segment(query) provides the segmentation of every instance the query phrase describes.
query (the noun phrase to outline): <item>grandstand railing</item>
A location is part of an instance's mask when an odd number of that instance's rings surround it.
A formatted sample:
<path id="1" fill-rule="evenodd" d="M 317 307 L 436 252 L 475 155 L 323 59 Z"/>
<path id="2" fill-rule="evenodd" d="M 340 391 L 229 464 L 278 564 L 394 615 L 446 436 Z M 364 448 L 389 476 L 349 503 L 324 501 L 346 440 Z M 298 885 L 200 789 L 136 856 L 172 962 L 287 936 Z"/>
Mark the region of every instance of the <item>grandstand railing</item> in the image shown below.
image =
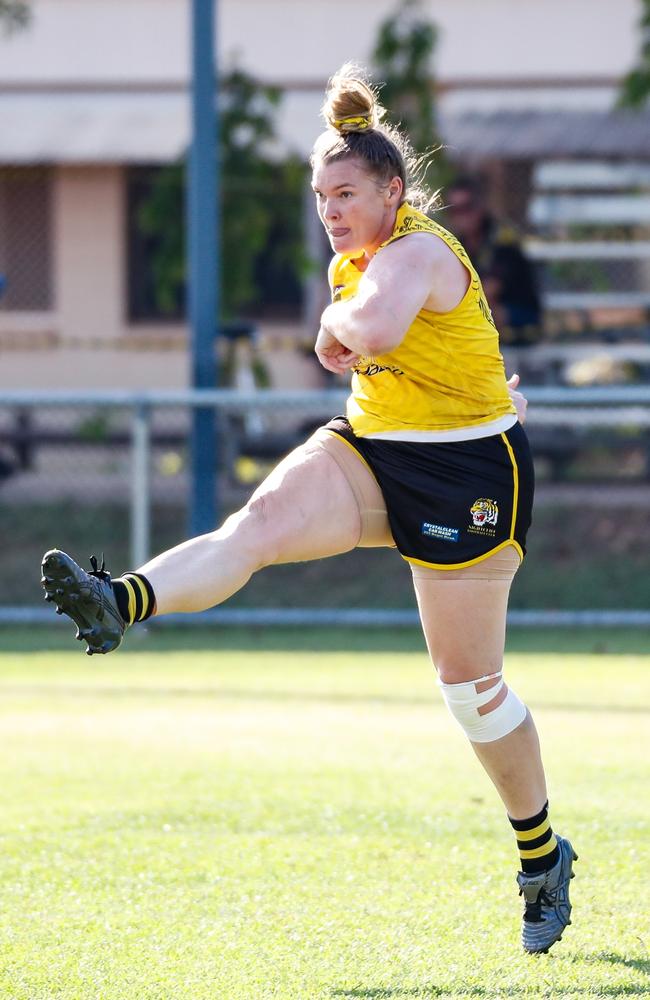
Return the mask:
<path id="1" fill-rule="evenodd" d="M 153 412 L 165 407 L 212 408 L 223 414 L 249 414 L 289 407 L 316 419 L 325 419 L 342 410 L 348 393 L 343 390 L 302 391 L 214 389 L 209 390 L 153 391 L 130 392 L 118 390 L 93 392 L 0 390 L 0 407 L 36 411 L 40 408 L 67 407 L 128 410 L 131 414 L 131 482 L 130 521 L 131 565 L 142 565 L 149 557 L 151 491 L 150 486 L 151 422 Z M 529 404 L 527 426 L 624 427 L 650 428 L 650 385 L 571 388 L 550 386 L 525 389 Z M 391 609 L 364 609 L 256 608 L 238 609 L 219 608 L 197 615 L 170 616 L 163 621 L 176 625 L 212 624 L 235 625 L 364 625 L 396 627 L 417 625 L 417 612 Z M 509 624 L 525 626 L 631 626 L 650 627 L 650 610 L 601 609 L 597 610 L 514 610 L 509 613 Z M 0 606 L 0 624 L 51 624 L 56 620 L 48 608 Z"/>

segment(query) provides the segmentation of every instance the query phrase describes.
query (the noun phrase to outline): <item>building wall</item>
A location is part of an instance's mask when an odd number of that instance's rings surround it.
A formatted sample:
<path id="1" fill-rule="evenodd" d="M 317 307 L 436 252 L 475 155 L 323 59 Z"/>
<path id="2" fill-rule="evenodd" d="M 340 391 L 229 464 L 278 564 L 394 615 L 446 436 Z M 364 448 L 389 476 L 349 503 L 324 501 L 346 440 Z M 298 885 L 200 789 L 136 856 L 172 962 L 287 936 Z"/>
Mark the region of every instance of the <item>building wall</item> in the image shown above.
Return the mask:
<path id="1" fill-rule="evenodd" d="M 40 311 L 0 311 L 0 388 L 66 389 L 119 388 L 127 389 L 154 388 L 162 389 L 185 388 L 189 383 L 188 331 L 185 323 L 131 323 L 126 315 L 125 208 L 125 171 L 121 165 L 62 167 L 54 169 L 51 211 L 52 308 Z M 281 388 L 318 383 L 316 366 L 289 346 L 296 340 L 296 329 L 285 324 L 263 323 L 260 328 L 274 385 Z"/>
<path id="2" fill-rule="evenodd" d="M 0 313 L 0 386 L 181 386 L 188 383 L 186 351 L 172 344 L 186 329 L 130 327 L 126 319 L 123 167 L 110 164 L 58 166 L 55 171 L 52 220 L 54 306 L 39 313 Z M 454 111 L 505 106 L 561 108 L 611 105 L 617 79 L 631 67 L 638 47 L 640 0 L 423 0 L 440 32 L 435 62 L 437 79 L 443 86 L 442 109 Z M 0 32 L 0 94 L 42 94 L 44 108 L 51 95 L 63 90 L 101 97 L 115 88 L 182 92 L 189 78 L 189 0 L 34 0 L 31 26 L 8 36 Z M 279 128 L 286 145 L 306 154 L 319 128 L 318 111 L 325 79 L 347 58 L 367 63 L 378 25 L 396 5 L 389 0 L 216 0 L 219 12 L 218 43 L 222 68 L 236 62 L 261 78 L 287 87 Z M 279 385 L 313 377 L 307 362 L 302 373 L 284 357 L 274 367 Z M 64 346 L 53 349 L 17 349 L 21 337 L 61 339 Z M 156 337 L 169 340 L 163 352 L 149 349 Z M 74 345 L 84 340 L 97 342 L 91 349 Z M 11 350 L 3 349 L 3 338 L 14 338 Z M 147 346 L 140 352 L 134 346 L 140 338 Z"/>
<path id="3" fill-rule="evenodd" d="M 421 0 L 438 29 L 439 39 L 435 55 L 435 74 L 442 88 L 441 111 L 498 110 L 506 107 L 548 109 L 571 108 L 580 110 L 611 107 L 619 78 L 634 64 L 640 41 L 641 0 Z M 33 0 L 34 17 L 28 29 L 0 39 L 0 99 L 4 88 L 60 88 L 100 93 L 107 88 L 149 88 L 182 92 L 189 78 L 189 19 L 192 0 Z M 346 59 L 368 64 L 379 24 L 396 7 L 396 0 L 241 0 L 215 0 L 218 16 L 218 47 L 221 68 L 238 64 L 259 77 L 287 88 L 278 128 L 284 144 L 306 154 L 319 128 L 318 113 L 325 81 Z"/>
<path id="4" fill-rule="evenodd" d="M 639 15 L 638 0 L 454 0 L 431 0 L 423 5 L 440 31 L 436 61 L 438 77 L 446 83 L 456 79 L 538 77 L 544 78 L 618 75 L 626 70 L 634 56 L 636 43 L 635 25 Z M 396 6 L 391 0 L 316 0 L 308 5 L 297 0 L 236 0 L 222 3 L 222 49 L 226 52 L 240 50 L 248 68 L 261 67 L 272 77 L 287 80 L 311 80 L 326 76 L 345 59 L 368 60 L 377 26 Z M 289 41 L 291 56 L 288 61 L 285 40 Z M 588 25 L 589 45 L 583 44 Z M 301 44 L 290 45 L 294 38 Z"/>
<path id="5" fill-rule="evenodd" d="M 465 79 L 537 77 L 541 79 L 619 76 L 629 68 L 638 46 L 640 0 L 426 0 L 423 4 L 440 30 L 437 69 L 443 82 Z M 188 19 L 191 0 L 33 0 L 34 17 L 30 28 L 0 41 L 0 81 L 150 81 L 185 82 L 189 70 Z M 367 61 L 378 24 L 395 6 L 393 0 L 263 0 L 216 0 L 219 13 L 219 49 L 223 60 L 239 59 L 248 69 L 266 78 L 287 82 L 313 82 L 319 85 L 346 58 Z"/>
<path id="6" fill-rule="evenodd" d="M 123 333 L 125 292 L 124 267 L 124 237 L 123 170 L 120 166 L 86 167 L 60 167 L 56 173 L 55 196 L 55 278 L 56 310 L 60 326 L 69 338 L 114 339 Z"/>
<path id="7" fill-rule="evenodd" d="M 171 388 L 187 386 L 189 365 L 183 342 L 187 332 L 183 324 L 162 330 L 156 325 L 132 329 L 125 314 L 125 253 L 124 170 L 120 165 L 102 166 L 56 167 L 53 176 L 51 246 L 53 298 L 52 309 L 39 312 L 0 312 L 0 388 L 29 387 L 47 389 L 83 389 L 95 387 L 139 388 L 144 387 Z"/>

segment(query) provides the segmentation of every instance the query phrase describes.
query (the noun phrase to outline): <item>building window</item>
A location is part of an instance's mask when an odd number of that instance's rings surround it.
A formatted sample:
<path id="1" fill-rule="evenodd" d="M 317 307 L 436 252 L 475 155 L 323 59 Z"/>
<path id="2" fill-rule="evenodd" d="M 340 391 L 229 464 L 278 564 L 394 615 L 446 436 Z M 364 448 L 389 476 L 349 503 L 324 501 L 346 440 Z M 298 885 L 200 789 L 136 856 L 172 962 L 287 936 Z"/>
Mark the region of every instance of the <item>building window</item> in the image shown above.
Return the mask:
<path id="1" fill-rule="evenodd" d="M 20 167 L 1 167 L 0 172 L 0 311 L 43 311 L 51 309 L 53 304 L 52 283 L 52 172 L 50 168 Z"/>
<path id="2" fill-rule="evenodd" d="M 156 289 L 156 259 L 164 249 L 161 235 L 151 232 L 151 226 L 147 226 L 144 221 L 145 208 L 150 202 L 156 179 L 162 167 L 129 167 L 126 172 L 127 262 L 128 317 L 130 321 L 178 321 L 184 318 L 184 295 L 182 291 L 171 293 L 171 301 L 161 302 L 161 298 Z M 176 209 L 181 216 L 184 212 L 180 195 Z"/>
<path id="3" fill-rule="evenodd" d="M 263 247 L 245 226 L 245 215 L 222 210 L 222 314 L 232 319 L 296 319 L 300 317 L 303 299 L 303 276 L 304 252 L 300 253 L 303 202 L 301 180 L 293 183 L 297 193 L 285 185 L 237 189 L 233 179 L 222 178 L 222 195 L 227 206 L 237 207 L 242 199 L 265 198 L 272 211 Z M 131 321 L 178 321 L 184 317 L 186 292 L 184 284 L 185 200 L 183 172 L 179 165 L 169 167 L 141 166 L 127 168 L 126 177 L 128 315 Z M 237 265 L 243 253 L 251 274 L 245 269 L 244 294 L 234 278 L 242 276 Z"/>

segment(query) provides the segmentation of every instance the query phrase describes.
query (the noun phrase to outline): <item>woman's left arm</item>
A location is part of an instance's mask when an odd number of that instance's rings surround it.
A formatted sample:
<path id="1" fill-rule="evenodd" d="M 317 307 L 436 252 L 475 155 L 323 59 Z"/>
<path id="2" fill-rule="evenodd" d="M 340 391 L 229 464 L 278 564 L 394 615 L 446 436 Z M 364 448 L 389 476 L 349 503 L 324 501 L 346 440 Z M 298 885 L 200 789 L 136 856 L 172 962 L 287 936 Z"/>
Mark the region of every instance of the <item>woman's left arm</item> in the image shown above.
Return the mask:
<path id="1" fill-rule="evenodd" d="M 528 400 L 518 389 L 521 377 L 515 372 L 507 382 L 508 392 L 517 412 L 517 416 L 519 423 L 523 425 L 525 423 L 527 412 Z"/>

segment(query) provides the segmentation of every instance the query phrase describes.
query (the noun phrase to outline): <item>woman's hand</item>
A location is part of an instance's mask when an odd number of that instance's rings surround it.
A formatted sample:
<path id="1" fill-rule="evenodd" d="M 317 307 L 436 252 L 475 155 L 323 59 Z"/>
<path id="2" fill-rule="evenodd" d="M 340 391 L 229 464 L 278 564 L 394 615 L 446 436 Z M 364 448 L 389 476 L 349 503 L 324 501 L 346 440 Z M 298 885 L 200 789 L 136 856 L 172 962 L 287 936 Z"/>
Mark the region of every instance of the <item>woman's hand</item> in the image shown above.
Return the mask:
<path id="1" fill-rule="evenodd" d="M 519 375 L 515 373 L 511 377 L 507 382 L 508 392 L 515 406 L 517 413 L 518 421 L 523 425 L 526 419 L 526 415 L 528 403 L 526 398 L 517 388 L 520 381 Z"/>
<path id="2" fill-rule="evenodd" d="M 314 349 L 319 361 L 324 368 L 336 374 L 344 374 L 358 363 L 360 356 L 344 346 L 336 338 L 328 329 L 321 325 Z"/>

